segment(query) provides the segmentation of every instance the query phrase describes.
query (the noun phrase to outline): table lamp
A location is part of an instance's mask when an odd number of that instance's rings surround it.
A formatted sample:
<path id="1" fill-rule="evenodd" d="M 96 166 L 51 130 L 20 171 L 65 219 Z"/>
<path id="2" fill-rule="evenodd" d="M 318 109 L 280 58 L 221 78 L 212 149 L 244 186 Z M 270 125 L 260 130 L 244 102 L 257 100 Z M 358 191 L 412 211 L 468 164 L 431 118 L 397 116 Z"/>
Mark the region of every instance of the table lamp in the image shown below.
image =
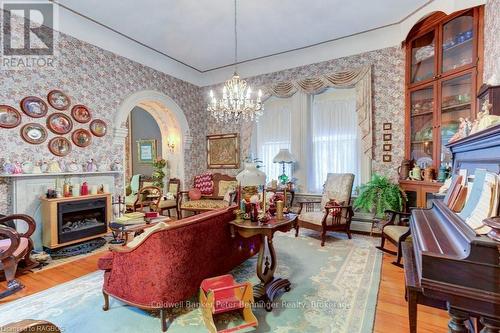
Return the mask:
<path id="1" fill-rule="evenodd" d="M 248 196 L 249 197 L 254 194 L 258 193 L 257 187 L 265 185 L 266 181 L 266 174 L 258 169 L 256 163 L 245 163 L 244 169 L 236 176 L 236 178 L 239 184 L 239 188 L 238 192 L 241 193 L 241 187 L 245 188 L 245 191 Z M 263 209 L 265 212 L 265 199 L 264 201 Z M 265 198 L 265 191 L 262 196 Z M 241 200 L 240 193 L 238 200 Z M 244 211 L 243 206 L 240 210 Z M 237 202 L 242 205 L 242 200 L 241 202 Z M 258 217 L 254 216 L 255 220 Z"/>
<path id="2" fill-rule="evenodd" d="M 278 178 L 281 184 L 285 184 L 289 181 L 289 177 L 286 175 L 285 170 L 285 164 L 290 164 L 295 162 L 295 159 L 288 149 L 280 149 L 280 150 L 277 155 L 273 158 L 273 163 L 281 163 L 282 165 L 282 171 L 283 173 Z"/>

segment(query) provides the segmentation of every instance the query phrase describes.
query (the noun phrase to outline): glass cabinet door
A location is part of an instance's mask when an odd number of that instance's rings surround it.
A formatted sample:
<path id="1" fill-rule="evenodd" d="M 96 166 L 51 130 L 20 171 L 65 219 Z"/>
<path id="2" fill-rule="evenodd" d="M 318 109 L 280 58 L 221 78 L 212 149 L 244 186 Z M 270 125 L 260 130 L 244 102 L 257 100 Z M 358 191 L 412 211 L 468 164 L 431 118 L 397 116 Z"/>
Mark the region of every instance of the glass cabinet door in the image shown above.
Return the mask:
<path id="1" fill-rule="evenodd" d="M 441 163 L 451 163 L 451 153 L 445 146 L 453 136 L 459 129 L 460 118 L 468 118 L 472 120 L 472 110 L 471 106 L 472 98 L 472 74 L 469 73 L 464 75 L 442 81 L 441 86 L 441 106 L 440 111 L 441 125 L 440 129 L 441 133 L 441 143 L 440 155 Z"/>
<path id="2" fill-rule="evenodd" d="M 474 39 L 474 21 L 473 12 L 470 11 L 451 20 L 443 25 L 442 40 L 442 61 L 441 70 L 443 73 L 472 63 L 473 59 Z"/>
<path id="3" fill-rule="evenodd" d="M 433 165 L 433 126 L 434 92 L 434 85 L 410 92 L 410 101 L 411 105 L 410 112 L 411 139 L 410 152 L 410 158 L 414 160 L 420 165 Z"/>
<path id="4" fill-rule="evenodd" d="M 415 83 L 433 78 L 435 74 L 435 31 L 432 31 L 416 39 L 411 42 L 411 78 L 410 76 L 411 83 Z"/>

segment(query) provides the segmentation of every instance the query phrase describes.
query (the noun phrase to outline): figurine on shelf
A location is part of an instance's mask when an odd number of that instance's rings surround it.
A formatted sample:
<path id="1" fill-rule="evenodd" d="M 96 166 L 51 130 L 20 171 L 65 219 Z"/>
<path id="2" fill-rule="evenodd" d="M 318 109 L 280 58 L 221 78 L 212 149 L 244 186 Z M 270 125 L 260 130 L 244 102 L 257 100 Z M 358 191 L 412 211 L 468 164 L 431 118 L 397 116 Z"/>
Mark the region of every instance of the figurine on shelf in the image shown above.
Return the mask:
<path id="1" fill-rule="evenodd" d="M 91 159 L 87 161 L 86 170 L 86 172 L 96 172 L 97 170 L 97 166 L 94 160 L 95 159 Z"/>
<path id="2" fill-rule="evenodd" d="M 41 162 L 39 161 L 34 163 L 32 173 L 35 174 L 40 174 L 42 173 L 41 166 Z"/>
<path id="3" fill-rule="evenodd" d="M 460 123 L 459 127 L 456 133 L 450 138 L 448 142 L 450 143 L 466 137 L 470 134 L 472 133 L 472 128 L 473 126 L 468 118 L 464 118 L 460 117 L 459 119 Z"/>
<path id="4" fill-rule="evenodd" d="M 40 160 L 40 166 L 42 173 L 44 173 L 48 172 L 48 163 L 46 161 L 42 160 Z"/>
<path id="5" fill-rule="evenodd" d="M 33 173 L 33 169 L 34 169 L 33 163 L 29 161 L 26 161 L 21 164 L 22 173 L 29 174 Z"/>
<path id="6" fill-rule="evenodd" d="M 19 162 L 15 162 L 14 165 L 13 174 L 22 174 L 23 172 L 21 165 Z"/>
<path id="7" fill-rule="evenodd" d="M 67 171 L 70 172 L 78 172 L 80 171 L 80 167 L 76 161 L 77 160 L 72 160 L 70 164 L 67 165 Z"/>
<path id="8" fill-rule="evenodd" d="M 47 172 L 50 173 L 61 173 L 62 171 L 60 167 L 58 162 L 53 160 L 53 161 L 48 164 L 48 167 Z"/>
<path id="9" fill-rule="evenodd" d="M 490 115 L 490 111 L 492 107 L 492 104 L 485 100 L 482 106 L 482 111 L 477 114 L 477 118 L 474 122 L 473 126 L 472 127 L 471 134 L 478 132 L 495 125 L 500 123 L 500 116 L 492 115 Z"/>
<path id="10" fill-rule="evenodd" d="M 69 170 L 67 170 L 66 162 L 62 159 L 58 161 L 59 165 L 59 166 L 61 170 L 61 172 L 65 172 Z"/>
<path id="11" fill-rule="evenodd" d="M 5 160 L 5 162 L 3 164 L 3 170 L 5 174 L 13 174 L 14 172 L 15 167 L 13 163 L 12 164 L 9 160 Z"/>

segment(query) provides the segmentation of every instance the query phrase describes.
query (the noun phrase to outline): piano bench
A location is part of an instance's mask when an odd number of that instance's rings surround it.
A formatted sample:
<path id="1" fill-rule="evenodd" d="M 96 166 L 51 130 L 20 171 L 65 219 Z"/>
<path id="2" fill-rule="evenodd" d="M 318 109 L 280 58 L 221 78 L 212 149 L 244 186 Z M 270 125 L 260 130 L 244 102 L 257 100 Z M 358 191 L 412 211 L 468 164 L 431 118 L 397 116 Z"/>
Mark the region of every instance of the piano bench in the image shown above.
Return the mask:
<path id="1" fill-rule="evenodd" d="M 419 304 L 441 309 L 445 310 L 447 309 L 446 302 L 428 297 L 423 294 L 423 292 L 418 275 L 412 243 L 410 241 L 406 241 L 401 244 L 402 253 L 404 260 L 405 288 L 405 298 L 408 304 L 408 312 L 410 333 L 417 333 L 417 305 Z"/>

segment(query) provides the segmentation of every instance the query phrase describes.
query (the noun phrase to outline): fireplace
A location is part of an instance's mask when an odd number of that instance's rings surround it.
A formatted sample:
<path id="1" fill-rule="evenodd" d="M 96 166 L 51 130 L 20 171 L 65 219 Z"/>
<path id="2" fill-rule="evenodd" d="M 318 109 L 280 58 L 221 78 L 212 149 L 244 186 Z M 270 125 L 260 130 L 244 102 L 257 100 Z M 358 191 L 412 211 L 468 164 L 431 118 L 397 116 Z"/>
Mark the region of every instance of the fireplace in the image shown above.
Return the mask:
<path id="1" fill-rule="evenodd" d="M 89 237 L 92 236 L 99 235 L 106 232 L 107 228 L 106 213 L 106 198 L 96 198 L 94 199 L 73 201 L 71 202 L 64 202 L 58 203 L 58 243 L 64 243 Z"/>
<path id="2" fill-rule="evenodd" d="M 42 236 L 43 244 L 44 248 L 53 249 L 101 237 L 108 233 L 108 225 L 112 218 L 111 194 L 105 193 L 106 194 L 89 195 L 85 196 L 47 199 L 49 198 L 41 198 L 42 221 L 43 225 Z"/>

